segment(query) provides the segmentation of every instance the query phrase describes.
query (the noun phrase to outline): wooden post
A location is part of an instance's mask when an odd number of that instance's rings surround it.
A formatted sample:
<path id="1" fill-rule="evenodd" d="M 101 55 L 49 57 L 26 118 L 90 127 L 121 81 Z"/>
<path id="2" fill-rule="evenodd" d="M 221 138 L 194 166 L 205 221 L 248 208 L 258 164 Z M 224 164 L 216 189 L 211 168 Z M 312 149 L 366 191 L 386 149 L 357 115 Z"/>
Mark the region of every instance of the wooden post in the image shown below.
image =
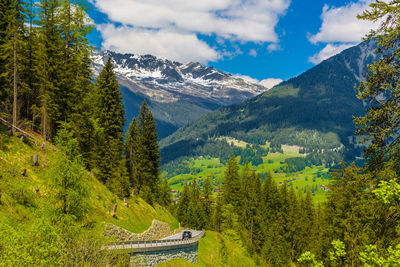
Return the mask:
<path id="1" fill-rule="evenodd" d="M 116 215 L 117 207 L 117 203 L 115 203 L 113 209 L 113 213 L 112 215 L 115 219 Z"/>
<path id="2" fill-rule="evenodd" d="M 34 164 L 32 165 L 35 166 L 39 166 L 38 158 L 38 154 L 35 154 L 33 157 Z"/>

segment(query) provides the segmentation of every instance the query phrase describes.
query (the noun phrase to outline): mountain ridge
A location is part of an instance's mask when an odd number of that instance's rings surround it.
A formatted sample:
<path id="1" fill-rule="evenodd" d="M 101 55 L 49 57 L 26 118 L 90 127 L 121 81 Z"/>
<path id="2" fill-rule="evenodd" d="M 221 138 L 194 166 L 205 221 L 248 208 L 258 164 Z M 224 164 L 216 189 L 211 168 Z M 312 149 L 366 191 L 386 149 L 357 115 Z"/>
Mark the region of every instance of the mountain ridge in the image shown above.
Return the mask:
<path id="1" fill-rule="evenodd" d="M 241 102 L 269 90 L 259 83 L 255 83 L 211 67 L 204 66 L 197 62 L 191 62 L 184 64 L 166 59 L 161 59 L 151 55 L 122 54 L 110 51 L 95 53 L 92 57 L 95 76 L 99 73 L 108 58 L 111 58 L 116 76 L 120 85 L 127 115 L 128 123 L 133 116 L 137 116 L 136 111 L 141 102 L 146 99 L 155 116 L 161 138 L 165 137 L 180 127 L 189 124 L 202 115 L 219 107 Z"/>
<path id="2" fill-rule="evenodd" d="M 281 144 L 297 145 L 311 148 L 322 149 L 353 145 L 355 144 L 354 131 L 352 116 L 362 115 L 364 109 L 363 103 L 357 99 L 355 88 L 364 77 L 367 71 L 366 66 L 377 58 L 373 52 L 376 46 L 375 42 L 367 42 L 350 48 L 324 61 L 294 78 L 288 80 L 260 95 L 241 103 L 223 107 L 218 110 L 205 115 L 192 124 L 182 128 L 160 142 L 164 161 L 174 160 L 180 156 L 186 156 L 213 137 L 230 136 L 243 140 L 260 140 L 260 145 L 267 140 L 277 147 Z M 179 153 L 179 147 L 184 147 L 188 152 Z M 173 153 L 172 157 L 167 153 Z"/>

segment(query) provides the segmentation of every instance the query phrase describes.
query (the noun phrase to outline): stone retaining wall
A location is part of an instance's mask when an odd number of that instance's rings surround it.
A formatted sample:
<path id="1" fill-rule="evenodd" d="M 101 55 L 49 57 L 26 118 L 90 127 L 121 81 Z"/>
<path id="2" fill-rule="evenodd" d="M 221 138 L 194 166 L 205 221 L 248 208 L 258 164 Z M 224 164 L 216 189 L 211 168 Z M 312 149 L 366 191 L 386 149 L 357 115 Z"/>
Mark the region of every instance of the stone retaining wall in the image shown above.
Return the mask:
<path id="1" fill-rule="evenodd" d="M 158 265 L 158 264 L 179 258 L 183 258 L 192 263 L 197 263 L 198 251 L 198 244 L 189 247 L 177 249 L 161 251 L 153 252 L 140 253 L 136 253 L 131 256 L 131 266 L 146 266 L 153 267 Z"/>
<path id="2" fill-rule="evenodd" d="M 158 240 L 172 235 L 169 224 L 157 220 L 153 220 L 150 228 L 144 232 L 140 234 L 136 234 L 115 225 L 111 224 L 106 225 L 105 230 L 105 236 L 116 236 L 115 242 L 134 241 L 145 241 Z"/>

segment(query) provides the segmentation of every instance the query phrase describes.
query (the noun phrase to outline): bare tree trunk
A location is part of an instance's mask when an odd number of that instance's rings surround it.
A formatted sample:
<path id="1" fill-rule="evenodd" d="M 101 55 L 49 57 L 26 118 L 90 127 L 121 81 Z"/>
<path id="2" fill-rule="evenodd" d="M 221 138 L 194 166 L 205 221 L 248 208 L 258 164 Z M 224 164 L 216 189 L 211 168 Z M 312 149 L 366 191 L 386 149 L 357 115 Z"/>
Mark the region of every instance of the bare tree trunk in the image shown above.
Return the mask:
<path id="1" fill-rule="evenodd" d="M 13 96 L 13 123 L 12 121 L 13 126 L 16 126 L 17 122 L 17 95 L 18 91 L 17 84 L 17 41 L 16 31 L 14 34 L 13 50 L 14 54 L 13 63 L 13 87 L 14 91 Z M 13 127 L 12 130 L 14 132 L 17 130 Z"/>
<path id="2" fill-rule="evenodd" d="M 117 207 L 117 203 L 115 203 L 113 208 L 113 212 L 112 216 L 115 217 L 116 217 Z"/>
<path id="3" fill-rule="evenodd" d="M 42 135 L 45 141 L 46 139 L 47 141 L 47 119 L 47 109 L 46 100 L 44 100 L 42 106 Z M 45 97 L 44 95 L 43 97 Z"/>

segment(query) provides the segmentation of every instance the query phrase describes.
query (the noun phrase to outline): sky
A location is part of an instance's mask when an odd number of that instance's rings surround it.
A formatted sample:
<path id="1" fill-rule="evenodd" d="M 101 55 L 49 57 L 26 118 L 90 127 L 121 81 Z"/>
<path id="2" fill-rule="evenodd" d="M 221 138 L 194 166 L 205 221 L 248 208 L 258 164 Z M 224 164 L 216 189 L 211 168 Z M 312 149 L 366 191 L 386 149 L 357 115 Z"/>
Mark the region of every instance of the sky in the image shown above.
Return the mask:
<path id="1" fill-rule="evenodd" d="M 198 62 L 269 86 L 296 76 L 324 60 L 362 41 L 362 37 L 377 26 L 371 22 L 358 20 L 356 16 L 368 8 L 372 0 L 209 0 L 89 0 L 89 15 L 96 25 L 88 40 L 99 50 L 111 50 L 122 53 L 149 54 L 183 63 Z"/>

